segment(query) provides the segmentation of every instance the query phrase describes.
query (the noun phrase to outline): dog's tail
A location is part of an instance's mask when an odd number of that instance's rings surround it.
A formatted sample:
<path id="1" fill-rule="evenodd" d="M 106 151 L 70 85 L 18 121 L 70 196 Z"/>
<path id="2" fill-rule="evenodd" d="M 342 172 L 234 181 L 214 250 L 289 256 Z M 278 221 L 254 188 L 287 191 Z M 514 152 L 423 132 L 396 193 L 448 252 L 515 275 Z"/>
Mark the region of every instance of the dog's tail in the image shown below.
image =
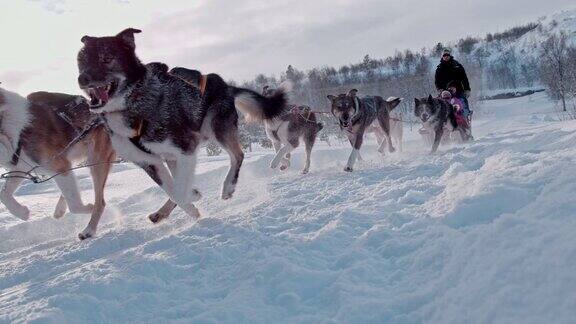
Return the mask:
<path id="1" fill-rule="evenodd" d="M 388 109 L 388 111 L 391 111 L 398 106 L 403 99 L 404 98 L 392 97 L 388 97 L 385 101 L 387 105 Z"/>
<path id="2" fill-rule="evenodd" d="M 235 106 L 237 110 L 244 114 L 247 121 L 252 122 L 259 122 L 276 118 L 285 113 L 288 109 L 288 94 L 289 88 L 281 87 L 275 91 L 273 95 L 269 96 L 264 96 L 254 91 L 248 89 L 233 87 L 231 87 L 233 92 Z"/>

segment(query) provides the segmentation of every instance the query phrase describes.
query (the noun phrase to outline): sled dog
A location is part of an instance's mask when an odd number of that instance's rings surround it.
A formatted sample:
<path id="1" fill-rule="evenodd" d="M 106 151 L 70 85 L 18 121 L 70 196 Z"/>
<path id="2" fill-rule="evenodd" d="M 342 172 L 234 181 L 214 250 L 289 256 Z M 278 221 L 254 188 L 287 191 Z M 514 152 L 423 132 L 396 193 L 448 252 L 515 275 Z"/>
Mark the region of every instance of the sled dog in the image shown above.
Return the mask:
<path id="1" fill-rule="evenodd" d="M 337 119 L 342 130 L 346 131 L 349 140 L 353 150 L 343 171 L 352 172 L 355 163 L 359 155 L 359 151 L 363 142 L 363 137 L 366 130 L 372 123 L 376 121 L 382 130 L 386 141 L 382 141 L 378 150 L 383 154 L 385 153 L 385 147 L 386 143 L 389 152 L 394 152 L 395 150 L 390 137 L 390 113 L 402 100 L 396 97 L 391 97 L 385 100 L 379 96 L 369 96 L 361 98 L 356 97 L 358 90 L 352 89 L 346 94 L 341 94 L 337 96 L 331 95 L 327 96 L 331 103 L 331 112 Z"/>
<path id="2" fill-rule="evenodd" d="M 313 147 L 318 133 L 323 127 L 322 123 L 317 122 L 316 114 L 311 111 L 310 107 L 293 105 L 288 112 L 274 119 L 264 120 L 265 131 L 268 138 L 272 143 L 276 153 L 270 165 L 271 168 L 276 168 L 280 163 L 280 169 L 285 171 L 290 165 L 290 155 L 293 150 L 298 147 L 301 138 L 305 145 L 306 160 L 302 174 L 309 173 L 311 153 Z M 263 89 L 262 94 L 267 97 L 273 97 L 276 92 L 282 90 L 273 89 L 266 85 Z"/>
<path id="3" fill-rule="evenodd" d="M 106 131 L 102 125 L 96 127 L 81 140 L 73 145 L 69 145 L 93 120 L 86 101 L 83 97 L 57 93 L 41 92 L 32 93 L 26 98 L 0 88 L 0 113 L 1 125 L 0 164 L 10 172 L 27 172 L 35 166 L 42 166 L 36 171 L 46 175 L 62 174 L 55 177 L 55 182 L 62 192 L 54 214 L 56 218 L 63 217 L 68 207 L 71 213 L 92 214 L 89 223 L 79 236 L 82 240 L 95 231 L 105 206 L 104 195 L 104 188 L 115 154 Z M 94 204 L 83 204 L 73 172 L 68 171 L 76 160 L 86 160 L 89 165 L 94 186 L 95 196 Z M 12 214 L 21 219 L 28 220 L 30 213 L 29 209 L 18 202 L 13 196 L 24 178 L 8 177 L 0 193 L 0 200 Z"/>
<path id="4" fill-rule="evenodd" d="M 78 54 L 79 86 L 90 98 L 90 111 L 102 115 L 113 146 L 119 155 L 141 167 L 166 193 L 170 199 L 161 209 L 149 216 L 151 221 L 157 222 L 169 215 L 177 204 L 188 214 L 196 218 L 201 215 L 193 203 L 201 198 L 200 192 L 193 186 L 197 152 L 201 143 L 210 138 L 215 139 L 230 155 L 231 167 L 225 179 L 222 191 L 222 199 L 230 199 L 234 193 L 243 156 L 238 138 L 238 110 L 252 118 L 266 120 L 275 118 L 285 112 L 287 99 L 285 93 L 281 91 L 268 98 L 250 90 L 229 86 L 217 75 L 202 76 L 198 71 L 176 68 L 170 73 L 167 66 L 161 63 L 144 64 L 137 58 L 134 34 L 141 31 L 130 27 L 115 36 L 101 37 L 84 36 L 81 40 L 84 45 Z"/>
<path id="5" fill-rule="evenodd" d="M 414 112 L 415 116 L 421 120 L 423 125 L 423 130 L 430 134 L 433 134 L 433 140 L 431 154 L 436 152 L 445 132 L 445 131 L 452 132 L 457 130 L 464 139 L 468 137 L 466 130 L 458 126 L 456 119 L 454 107 L 448 102 L 442 99 L 434 98 L 430 95 L 426 98 L 415 98 L 415 105 Z"/>

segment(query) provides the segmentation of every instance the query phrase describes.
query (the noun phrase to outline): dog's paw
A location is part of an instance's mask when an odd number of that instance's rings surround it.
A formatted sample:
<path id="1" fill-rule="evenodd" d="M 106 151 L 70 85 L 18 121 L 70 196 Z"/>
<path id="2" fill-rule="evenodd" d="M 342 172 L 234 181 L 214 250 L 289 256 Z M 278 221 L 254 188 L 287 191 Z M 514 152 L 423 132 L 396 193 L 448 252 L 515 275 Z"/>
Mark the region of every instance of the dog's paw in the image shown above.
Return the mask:
<path id="1" fill-rule="evenodd" d="M 347 165 L 344 169 L 345 172 L 352 172 L 353 170 L 354 169 L 348 166 Z"/>
<path id="2" fill-rule="evenodd" d="M 94 208 L 94 205 L 92 204 L 85 204 L 87 205 L 82 205 L 74 207 L 70 206 L 69 205 L 70 211 L 71 213 L 76 214 L 91 214 Z"/>
<path id="3" fill-rule="evenodd" d="M 391 145 L 389 148 L 389 152 L 392 153 L 393 153 L 397 150 L 393 147 Z"/>
<path id="4" fill-rule="evenodd" d="M 305 169 L 301 171 L 301 175 L 302 173 L 304 175 L 309 173 L 309 170 Z"/>
<path id="5" fill-rule="evenodd" d="M 61 196 L 58 202 L 53 215 L 54 218 L 58 219 L 64 216 L 66 212 L 67 208 L 67 204 L 63 196 Z"/>
<path id="6" fill-rule="evenodd" d="M 78 234 L 78 238 L 81 240 L 86 240 L 86 239 L 94 237 L 96 233 L 96 230 L 89 227 L 88 225 L 82 232 Z"/>
<path id="7" fill-rule="evenodd" d="M 164 213 L 156 212 L 149 215 L 148 218 L 151 222 L 155 224 L 168 217 L 168 215 Z"/>
<path id="8" fill-rule="evenodd" d="M 235 191 L 235 186 L 233 185 L 229 185 L 231 186 L 225 186 L 222 191 L 221 198 L 221 199 L 226 200 L 231 199 Z"/>
<path id="9" fill-rule="evenodd" d="M 188 204 L 180 207 L 187 213 L 187 214 L 195 219 L 199 219 L 201 216 L 201 215 L 198 209 L 192 204 Z"/>
<path id="10" fill-rule="evenodd" d="M 289 166 L 283 165 L 281 165 L 280 168 L 281 171 L 283 171 L 289 168 L 287 167 Z"/>
<path id="11" fill-rule="evenodd" d="M 284 165 L 288 159 L 280 157 L 276 156 L 270 163 L 270 168 L 275 169 L 282 163 Z M 288 164 L 289 166 L 289 162 L 288 160 Z"/>

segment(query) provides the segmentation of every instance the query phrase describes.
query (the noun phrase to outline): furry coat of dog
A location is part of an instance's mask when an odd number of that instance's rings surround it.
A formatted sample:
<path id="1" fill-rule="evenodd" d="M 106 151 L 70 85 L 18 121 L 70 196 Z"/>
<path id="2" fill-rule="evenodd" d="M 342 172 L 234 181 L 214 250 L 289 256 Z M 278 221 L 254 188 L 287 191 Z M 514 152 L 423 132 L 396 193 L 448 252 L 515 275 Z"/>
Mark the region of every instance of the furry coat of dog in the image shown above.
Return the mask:
<path id="1" fill-rule="evenodd" d="M 166 193 L 170 199 L 160 210 L 150 216 L 150 220 L 156 222 L 168 216 L 176 205 L 180 206 L 186 213 L 196 218 L 201 215 L 193 203 L 201 198 L 199 191 L 193 187 L 197 150 L 202 142 L 212 137 L 230 154 L 231 167 L 225 179 L 222 191 L 222 199 L 228 199 L 234 193 L 243 156 L 238 138 L 238 110 L 252 118 L 265 120 L 274 118 L 286 112 L 286 95 L 281 91 L 268 98 L 250 90 L 229 86 L 215 73 L 204 77 L 205 87 L 198 87 L 192 80 L 197 74 L 193 70 L 175 69 L 170 73 L 167 66 L 161 63 L 143 64 L 137 57 L 134 36 L 139 30 L 129 28 L 115 36 L 99 37 L 84 36 L 81 41 L 84 45 L 78 55 L 79 85 L 90 98 L 90 111 L 100 114 L 104 120 L 113 145 L 120 156 L 140 166 Z"/>
<path id="2" fill-rule="evenodd" d="M 264 120 L 265 131 L 268 138 L 272 143 L 276 153 L 276 155 L 271 162 L 270 167 L 275 169 L 279 164 L 281 170 L 287 169 L 290 165 L 290 155 L 293 150 L 298 147 L 301 138 L 305 145 L 305 164 L 301 174 L 309 173 L 311 154 L 318 133 L 323 127 L 322 123 L 317 122 L 316 114 L 307 106 L 292 106 L 290 111 L 274 119 Z M 270 88 L 266 85 L 262 92 L 263 96 L 272 97 L 279 90 Z"/>
<path id="3" fill-rule="evenodd" d="M 82 130 L 86 128 L 92 120 L 86 101 L 83 97 L 57 93 L 39 92 L 34 93 L 25 98 L 15 93 L 0 89 L 1 140 L 0 149 L 0 164 L 10 172 L 27 172 L 34 166 L 41 166 L 37 171 L 47 175 L 60 174 L 55 177 L 55 182 L 62 192 L 54 214 L 56 218 L 62 217 L 68 208 L 73 213 L 92 215 L 87 228 L 78 235 L 82 240 L 90 233 L 95 232 L 105 206 L 104 195 L 104 188 L 115 154 L 105 129 L 101 126 L 97 126 L 80 141 L 69 147 L 72 142 Z M 86 160 L 89 165 L 94 186 L 95 196 L 94 204 L 83 204 L 74 174 L 69 170 L 76 160 Z M 0 193 L 0 200 L 12 214 L 21 219 L 28 220 L 30 213 L 29 209 L 14 198 L 14 194 L 24 178 L 8 177 Z"/>
<path id="4" fill-rule="evenodd" d="M 331 103 L 331 112 L 337 119 L 342 130 L 346 131 L 349 140 L 353 150 L 343 171 L 352 172 L 355 163 L 359 156 L 359 152 L 362 145 L 365 131 L 376 121 L 382 130 L 386 141 L 382 141 L 379 150 L 383 155 L 385 151 L 384 145 L 387 144 L 388 150 L 391 153 L 395 151 L 390 135 L 390 112 L 401 102 L 401 98 L 391 97 L 386 100 L 379 96 L 375 96 L 359 98 L 357 96 L 358 90 L 352 89 L 346 94 L 341 94 L 337 96 L 331 95 L 327 96 Z"/>

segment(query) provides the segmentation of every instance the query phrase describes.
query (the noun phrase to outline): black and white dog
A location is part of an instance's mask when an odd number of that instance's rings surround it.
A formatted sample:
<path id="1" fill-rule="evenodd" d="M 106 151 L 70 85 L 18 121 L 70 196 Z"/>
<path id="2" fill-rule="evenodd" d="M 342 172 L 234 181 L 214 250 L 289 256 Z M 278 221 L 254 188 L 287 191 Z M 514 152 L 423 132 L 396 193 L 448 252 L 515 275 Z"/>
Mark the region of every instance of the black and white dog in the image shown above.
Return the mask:
<path id="1" fill-rule="evenodd" d="M 268 139 L 272 142 L 274 148 L 277 153 L 270 164 L 271 168 L 276 168 L 279 164 L 282 171 L 290 166 L 290 154 L 299 144 L 301 138 L 305 145 L 306 158 L 304 168 L 301 173 L 308 174 L 310 166 L 311 152 L 318 133 L 323 127 L 322 123 L 317 122 L 316 114 L 307 106 L 290 106 L 290 112 L 276 118 L 263 121 Z M 265 86 L 263 89 L 262 94 L 267 97 L 273 97 L 277 91 L 283 91 Z"/>
<path id="2" fill-rule="evenodd" d="M 445 131 L 453 132 L 457 130 L 463 138 L 469 138 L 466 130 L 457 124 L 455 108 L 451 104 L 445 100 L 437 98 L 433 98 L 431 94 L 426 98 L 415 98 L 415 103 L 414 114 L 423 122 L 423 129 L 434 136 L 431 153 L 435 153 L 437 150 L 443 137 Z"/>
<path id="3" fill-rule="evenodd" d="M 191 216 L 199 217 L 199 212 L 193 203 L 201 198 L 200 193 L 191 185 L 195 171 L 197 149 L 203 141 L 213 138 L 230 154 L 231 166 L 223 185 L 222 198 L 229 199 L 235 190 L 239 171 L 243 160 L 243 153 L 239 142 L 237 125 L 238 115 L 236 109 L 256 119 L 272 119 L 284 113 L 287 105 L 286 94 L 281 91 L 270 97 L 265 97 L 253 91 L 229 86 L 217 75 L 200 76 L 199 83 L 194 79 L 198 72 L 179 68 L 169 72 L 167 66 L 161 63 L 142 64 L 135 54 L 134 34 L 141 30 L 129 28 L 115 36 L 105 37 L 83 36 L 82 41 L 84 45 L 78 55 L 79 85 L 89 95 L 92 112 L 101 114 L 107 127 L 113 145 L 119 155 L 143 168 L 168 195 L 170 199 L 161 209 L 148 217 L 154 222 L 166 218 L 177 204 Z"/>
<path id="4" fill-rule="evenodd" d="M 377 121 L 384 134 L 386 141 L 382 141 L 379 150 L 383 155 L 385 151 L 383 146 L 387 143 L 389 152 L 394 152 L 395 150 L 392 143 L 390 133 L 390 113 L 402 100 L 396 97 L 391 97 L 385 100 L 379 96 L 369 96 L 361 98 L 356 97 L 358 90 L 352 89 L 346 94 L 341 94 L 337 96 L 329 95 L 327 97 L 331 102 L 331 110 L 333 115 L 338 119 L 341 129 L 345 130 L 353 149 L 350 155 L 344 171 L 351 172 L 359 155 L 359 151 L 362 145 L 365 131 L 375 121 Z"/>

